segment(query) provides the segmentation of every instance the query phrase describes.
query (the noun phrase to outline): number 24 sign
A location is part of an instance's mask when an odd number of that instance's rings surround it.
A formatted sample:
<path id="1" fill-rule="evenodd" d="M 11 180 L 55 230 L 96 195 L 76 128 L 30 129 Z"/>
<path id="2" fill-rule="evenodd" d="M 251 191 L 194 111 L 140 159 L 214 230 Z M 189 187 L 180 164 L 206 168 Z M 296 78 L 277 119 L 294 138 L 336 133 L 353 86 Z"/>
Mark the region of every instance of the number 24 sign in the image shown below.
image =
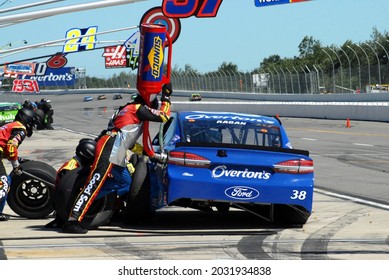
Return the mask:
<path id="1" fill-rule="evenodd" d="M 78 51 L 89 50 L 94 49 L 96 41 L 97 26 L 90 26 L 92 27 L 85 28 L 79 29 L 81 28 L 73 28 L 67 31 L 66 34 L 66 39 L 68 39 L 65 43 L 63 49 L 63 53 L 78 52 Z"/>

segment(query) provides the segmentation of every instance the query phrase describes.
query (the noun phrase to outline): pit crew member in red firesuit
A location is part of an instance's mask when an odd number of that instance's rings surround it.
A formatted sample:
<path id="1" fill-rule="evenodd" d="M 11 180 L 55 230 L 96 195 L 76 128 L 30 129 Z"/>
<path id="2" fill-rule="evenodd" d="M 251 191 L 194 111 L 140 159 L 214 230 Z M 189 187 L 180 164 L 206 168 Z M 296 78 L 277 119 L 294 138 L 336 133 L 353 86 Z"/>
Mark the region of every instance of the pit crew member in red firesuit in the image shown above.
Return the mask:
<path id="1" fill-rule="evenodd" d="M 63 233 L 88 233 L 87 229 L 82 227 L 81 223 L 84 217 L 92 203 L 97 196 L 112 168 L 115 165 L 126 167 L 126 151 L 134 146 L 137 140 L 143 132 L 143 127 L 144 121 L 163 122 L 167 122 L 170 117 L 170 97 L 172 93 L 172 87 L 170 83 L 162 86 L 161 107 L 158 111 L 158 102 L 157 95 L 149 107 L 143 98 L 140 94 L 131 102 L 119 108 L 110 121 L 107 129 L 102 132 L 97 140 L 95 158 L 85 185 L 79 194 L 73 206 L 68 220 L 63 227 Z M 151 156 L 156 160 L 163 160 L 159 154 L 155 154 Z"/>
<path id="2" fill-rule="evenodd" d="M 6 170 L 2 159 L 7 159 L 12 163 L 13 171 L 16 175 L 21 175 L 22 171 L 20 165 L 18 154 L 18 148 L 26 137 L 30 137 L 33 132 L 33 127 L 37 120 L 36 116 L 33 110 L 26 108 L 22 108 L 17 113 L 13 122 L 4 125 L 0 127 L 0 221 L 5 221 L 9 220 L 9 216 L 4 214 L 3 212 L 6 202 L 8 192 L 10 187 Z"/>

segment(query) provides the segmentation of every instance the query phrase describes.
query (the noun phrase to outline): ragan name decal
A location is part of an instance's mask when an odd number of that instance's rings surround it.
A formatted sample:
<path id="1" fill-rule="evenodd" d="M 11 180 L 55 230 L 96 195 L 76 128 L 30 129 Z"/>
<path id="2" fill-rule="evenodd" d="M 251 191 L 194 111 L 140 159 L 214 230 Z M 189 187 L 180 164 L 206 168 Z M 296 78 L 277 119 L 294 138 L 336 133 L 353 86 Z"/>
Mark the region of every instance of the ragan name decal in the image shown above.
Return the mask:
<path id="1" fill-rule="evenodd" d="M 242 126 L 246 125 L 246 122 L 235 121 L 227 120 L 219 120 L 215 123 L 220 124 L 225 124 L 236 125 L 240 125 Z"/>

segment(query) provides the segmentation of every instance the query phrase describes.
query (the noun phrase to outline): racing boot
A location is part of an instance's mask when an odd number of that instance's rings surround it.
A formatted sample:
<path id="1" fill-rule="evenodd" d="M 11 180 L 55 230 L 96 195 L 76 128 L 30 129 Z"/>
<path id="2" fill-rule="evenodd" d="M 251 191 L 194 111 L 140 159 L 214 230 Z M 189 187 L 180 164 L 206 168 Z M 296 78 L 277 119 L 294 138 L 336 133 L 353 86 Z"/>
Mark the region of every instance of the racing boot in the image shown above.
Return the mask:
<path id="1" fill-rule="evenodd" d="M 72 233 L 81 234 L 85 234 L 89 231 L 88 230 L 82 227 L 79 223 L 80 222 L 72 221 L 70 222 L 66 222 L 63 228 L 63 233 Z"/>
<path id="2" fill-rule="evenodd" d="M 3 221 L 8 221 L 10 218 L 8 215 L 1 213 L 0 214 L 0 222 Z"/>
<path id="3" fill-rule="evenodd" d="M 63 228 L 64 224 L 64 220 L 63 222 L 60 218 L 56 217 L 55 219 L 44 226 L 46 228 Z"/>

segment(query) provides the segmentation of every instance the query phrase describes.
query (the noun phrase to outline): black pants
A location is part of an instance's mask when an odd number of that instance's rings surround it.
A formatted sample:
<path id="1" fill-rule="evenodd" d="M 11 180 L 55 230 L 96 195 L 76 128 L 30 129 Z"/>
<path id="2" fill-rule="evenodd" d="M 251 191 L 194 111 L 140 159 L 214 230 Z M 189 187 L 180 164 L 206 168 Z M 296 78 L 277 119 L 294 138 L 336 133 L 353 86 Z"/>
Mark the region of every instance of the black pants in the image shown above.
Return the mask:
<path id="1" fill-rule="evenodd" d="M 94 162 L 92 166 L 86 183 L 77 198 L 72 208 L 72 211 L 70 215 L 69 220 L 75 219 L 80 223 L 94 200 L 97 196 L 105 181 L 112 168 L 113 164 L 109 160 L 112 149 L 115 141 L 115 137 L 104 135 L 98 141 L 96 145 L 96 152 Z"/>
<path id="2" fill-rule="evenodd" d="M 53 118 L 53 111 L 51 110 L 46 113 L 45 114 L 45 120 L 46 118 L 45 125 L 44 123 L 46 129 L 50 129 L 52 128 Z"/>

